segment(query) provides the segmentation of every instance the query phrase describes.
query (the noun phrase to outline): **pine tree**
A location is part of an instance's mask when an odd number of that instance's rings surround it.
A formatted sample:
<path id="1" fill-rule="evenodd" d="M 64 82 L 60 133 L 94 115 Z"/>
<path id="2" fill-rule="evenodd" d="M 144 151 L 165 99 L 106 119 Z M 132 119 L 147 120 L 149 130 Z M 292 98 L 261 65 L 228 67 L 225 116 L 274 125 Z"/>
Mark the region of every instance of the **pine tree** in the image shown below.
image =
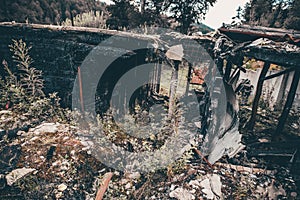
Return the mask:
<path id="1" fill-rule="evenodd" d="M 252 25 L 257 25 L 270 27 L 281 28 L 286 28 L 295 29 L 299 30 L 300 26 L 300 1 L 296 0 L 252 0 L 250 3 L 246 3 L 243 14 L 244 23 Z"/>

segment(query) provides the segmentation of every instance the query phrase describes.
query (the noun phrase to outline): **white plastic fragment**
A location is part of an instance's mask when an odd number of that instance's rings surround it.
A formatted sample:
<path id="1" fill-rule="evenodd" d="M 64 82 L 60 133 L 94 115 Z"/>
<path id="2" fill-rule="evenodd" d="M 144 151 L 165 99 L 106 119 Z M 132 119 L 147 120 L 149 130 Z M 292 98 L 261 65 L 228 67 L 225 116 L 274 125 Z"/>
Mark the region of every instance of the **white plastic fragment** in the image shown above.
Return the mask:
<path id="1" fill-rule="evenodd" d="M 58 185 L 58 191 L 62 192 L 67 189 L 67 184 L 66 186 L 63 182 L 62 184 Z"/>
<path id="2" fill-rule="evenodd" d="M 174 60 L 181 61 L 184 55 L 183 51 L 183 47 L 181 43 L 180 45 L 176 45 L 169 48 L 169 49 L 166 53 L 167 58 L 172 59 L 170 60 Z"/>
<path id="3" fill-rule="evenodd" d="M 220 176 L 216 174 L 211 174 L 213 175 L 207 175 L 205 179 L 204 180 L 200 182 L 200 186 L 203 188 L 202 191 L 207 199 L 223 199 L 222 190 L 221 192 L 222 185 L 221 181 Z"/>
<path id="4" fill-rule="evenodd" d="M 222 194 L 221 189 L 222 185 L 221 181 L 220 176 L 216 174 L 212 174 L 210 178 L 210 182 L 211 184 L 212 190 L 216 196 L 217 195 L 220 199 L 222 196 Z"/>
<path id="5" fill-rule="evenodd" d="M 214 195 L 211 188 L 209 178 L 208 178 L 204 179 L 204 180 L 200 182 L 201 187 L 203 187 L 202 192 L 206 195 L 204 196 L 208 199 L 213 199 L 214 197 Z"/>
<path id="6" fill-rule="evenodd" d="M 11 186 L 17 181 L 26 175 L 36 170 L 37 169 L 31 168 L 20 168 L 16 169 L 12 171 L 8 174 L 6 175 L 7 185 Z"/>
<path id="7" fill-rule="evenodd" d="M 32 131 L 36 134 L 45 133 L 54 133 L 58 132 L 58 128 L 59 124 L 57 123 L 42 123 L 42 124 L 36 127 L 31 130 Z"/>
<path id="8" fill-rule="evenodd" d="M 197 188 L 201 187 L 200 182 L 197 180 L 191 180 L 189 183 L 189 185 L 193 187 L 193 188 Z"/>
<path id="9" fill-rule="evenodd" d="M 171 198 L 175 198 L 179 200 L 194 200 L 195 198 L 195 196 L 194 195 L 190 193 L 191 192 L 183 188 L 179 187 L 180 188 L 177 188 L 169 193 L 169 195 Z"/>

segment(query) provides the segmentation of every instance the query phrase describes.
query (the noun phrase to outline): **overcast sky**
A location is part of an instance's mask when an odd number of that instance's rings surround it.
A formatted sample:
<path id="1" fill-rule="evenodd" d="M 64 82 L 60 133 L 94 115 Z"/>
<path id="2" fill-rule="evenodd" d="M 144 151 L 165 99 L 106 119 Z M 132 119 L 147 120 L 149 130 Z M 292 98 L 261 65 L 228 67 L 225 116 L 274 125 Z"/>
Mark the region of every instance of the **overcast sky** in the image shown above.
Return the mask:
<path id="1" fill-rule="evenodd" d="M 202 22 L 210 27 L 216 29 L 220 27 L 221 27 L 222 23 L 231 23 L 232 19 L 231 18 L 235 16 L 237 12 L 236 11 L 240 5 L 243 8 L 247 1 L 248 2 L 251 0 L 217 0 L 217 2 L 214 6 L 210 8 L 206 16 L 206 19 Z"/>
<path id="2" fill-rule="evenodd" d="M 206 19 L 202 22 L 210 27 L 216 29 L 220 27 L 221 27 L 222 23 L 231 23 L 232 19 L 231 18 L 235 16 L 237 12 L 236 11 L 240 5 L 241 6 L 244 7 L 245 3 L 251 1 L 249 0 L 217 0 L 217 4 L 216 2 L 213 7 L 210 8 L 207 15 L 206 14 Z M 102 0 L 100 1 L 108 2 L 111 0 Z"/>

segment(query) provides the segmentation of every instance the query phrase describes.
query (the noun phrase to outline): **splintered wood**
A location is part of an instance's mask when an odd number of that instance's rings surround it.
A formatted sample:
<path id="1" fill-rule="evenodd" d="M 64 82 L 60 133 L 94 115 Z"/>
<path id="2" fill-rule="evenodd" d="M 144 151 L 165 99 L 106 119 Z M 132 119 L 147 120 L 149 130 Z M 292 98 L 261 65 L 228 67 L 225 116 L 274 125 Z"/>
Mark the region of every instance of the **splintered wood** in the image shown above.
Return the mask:
<path id="1" fill-rule="evenodd" d="M 113 175 L 113 173 L 111 172 L 109 172 L 105 174 L 103 179 L 102 182 L 102 183 L 97 193 L 95 200 L 102 200 L 104 196 L 105 192 L 107 189 L 110 181 Z"/>
<path id="2" fill-rule="evenodd" d="M 251 174 L 256 174 L 260 173 L 262 174 L 271 175 L 275 174 L 275 170 L 268 170 L 260 168 L 245 167 L 245 166 L 238 165 L 228 164 L 218 162 L 214 164 L 214 166 L 218 166 L 227 168 L 228 169 L 232 169 L 242 173 L 244 172 L 253 173 Z"/>

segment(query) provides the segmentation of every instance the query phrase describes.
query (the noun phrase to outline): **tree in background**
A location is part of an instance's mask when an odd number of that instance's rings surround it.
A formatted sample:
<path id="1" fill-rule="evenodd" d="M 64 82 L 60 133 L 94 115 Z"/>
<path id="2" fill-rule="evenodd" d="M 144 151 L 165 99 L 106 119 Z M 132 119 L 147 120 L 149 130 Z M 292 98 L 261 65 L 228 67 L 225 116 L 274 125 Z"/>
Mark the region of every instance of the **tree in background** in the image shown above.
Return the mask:
<path id="1" fill-rule="evenodd" d="M 126 29 L 130 28 L 134 28 L 141 24 L 142 22 L 141 14 L 133 4 L 131 4 L 130 0 L 113 0 L 113 4 L 107 7 L 108 12 L 110 13 L 110 17 L 108 18 L 106 22 L 107 26 L 111 29 L 115 29 L 120 30 L 126 28 Z"/>
<path id="2" fill-rule="evenodd" d="M 215 0 L 166 0 L 163 7 L 164 11 L 169 12 L 172 18 L 179 22 L 180 26 L 180 32 L 185 34 L 187 33 L 189 28 L 192 23 L 198 23 L 203 19 L 204 19 L 207 12 L 209 8 L 209 6 L 213 6 L 213 4 L 217 1 Z"/>
<path id="3" fill-rule="evenodd" d="M 163 5 L 165 1 L 166 0 L 136 0 L 135 3 L 139 5 L 142 16 L 143 24 L 152 25 L 157 25 L 161 27 L 169 27 L 169 25 L 167 21 L 167 17 L 163 12 Z"/>
<path id="4" fill-rule="evenodd" d="M 292 3 L 288 13 L 288 17 L 286 19 L 284 23 L 285 27 L 288 28 L 299 30 L 300 30 L 300 1 L 298 0 L 294 0 L 293 3 Z"/>
<path id="5" fill-rule="evenodd" d="M 146 24 L 149 25 L 158 25 L 164 27 L 168 26 L 167 19 L 172 20 L 179 23 L 179 31 L 186 34 L 191 24 L 200 22 L 204 17 L 210 5 L 211 7 L 217 0 L 113 0 L 114 5 L 108 6 L 108 10 L 111 14 L 111 19 L 107 20 L 108 25 L 113 26 L 122 26 L 132 28 L 132 27 Z M 134 19 L 130 16 L 138 17 L 138 21 L 136 18 Z"/>
<path id="6" fill-rule="evenodd" d="M 113 29 L 134 28 L 139 26 L 150 25 L 158 25 L 163 27 L 166 26 L 166 21 L 164 17 L 161 13 L 164 0 L 112 0 L 114 4 L 107 6 L 107 9 L 110 14 L 110 18 L 107 21 L 107 26 Z"/>
<path id="7" fill-rule="evenodd" d="M 250 25 L 257 25 L 269 27 L 280 28 L 288 28 L 293 29 L 300 30 L 300 0 L 251 0 L 250 3 L 246 3 L 243 14 L 244 21 L 243 22 Z"/>

